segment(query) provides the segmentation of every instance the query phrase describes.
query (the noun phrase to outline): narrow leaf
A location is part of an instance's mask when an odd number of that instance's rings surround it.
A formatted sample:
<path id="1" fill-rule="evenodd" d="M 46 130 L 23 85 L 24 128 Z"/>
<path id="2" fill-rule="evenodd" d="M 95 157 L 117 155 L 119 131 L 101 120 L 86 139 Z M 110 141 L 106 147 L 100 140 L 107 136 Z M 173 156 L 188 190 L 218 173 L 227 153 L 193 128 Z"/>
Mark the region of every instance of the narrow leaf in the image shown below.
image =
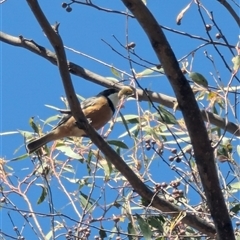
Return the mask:
<path id="1" fill-rule="evenodd" d="M 149 225 L 140 215 L 136 214 L 137 220 L 140 228 L 145 240 L 151 240 L 152 238 L 152 232 L 149 226 Z"/>
<path id="2" fill-rule="evenodd" d="M 120 111 L 119 113 L 122 121 L 129 136 L 131 136 L 131 134 L 130 134 L 128 126 L 126 121 L 124 117 Z"/>
<path id="3" fill-rule="evenodd" d="M 36 125 L 34 121 L 34 117 L 32 117 L 29 119 L 29 123 L 32 128 L 34 131 L 34 132 L 39 134 L 39 129 L 37 125 Z"/>
<path id="4" fill-rule="evenodd" d="M 57 146 L 56 149 L 60 150 L 62 152 L 67 156 L 73 159 L 82 159 L 81 155 L 78 154 L 74 152 L 70 146 L 63 145 L 65 146 Z"/>
<path id="5" fill-rule="evenodd" d="M 181 25 L 181 21 L 184 15 L 190 7 L 192 3 L 192 0 L 178 15 L 176 19 L 176 21 L 177 25 Z"/>
<path id="6" fill-rule="evenodd" d="M 28 157 L 28 156 L 27 152 L 26 154 L 24 154 L 15 158 L 14 158 L 9 161 L 15 161 L 24 159 Z"/>
<path id="7" fill-rule="evenodd" d="M 128 225 L 128 235 L 129 233 L 128 239 L 131 240 L 136 240 L 139 238 L 131 236 L 132 235 L 136 235 L 137 234 L 136 231 L 133 226 L 131 222 L 129 222 Z"/>
<path id="8" fill-rule="evenodd" d="M 189 76 L 192 80 L 194 82 L 206 88 L 208 87 L 208 82 L 202 74 L 195 72 L 191 72 L 190 74 L 189 72 Z"/>
<path id="9" fill-rule="evenodd" d="M 108 140 L 108 142 L 107 140 L 108 144 L 117 146 L 118 147 L 125 149 L 128 149 L 128 146 L 124 143 L 122 141 L 114 140 Z"/>
<path id="10" fill-rule="evenodd" d="M 120 71 L 117 71 L 112 65 L 111 70 L 111 71 L 113 74 L 114 75 L 118 78 L 121 78 L 121 76 L 119 72 Z"/>
<path id="11" fill-rule="evenodd" d="M 177 122 L 177 121 L 174 115 L 161 106 L 158 106 L 159 111 L 161 112 L 160 121 L 165 123 L 168 124 L 176 124 Z"/>
<path id="12" fill-rule="evenodd" d="M 240 67 L 240 55 L 238 55 L 232 58 L 233 65 L 234 63 L 233 69 L 236 73 Z"/>
<path id="13" fill-rule="evenodd" d="M 42 192 L 40 197 L 39 198 L 37 202 L 37 204 L 39 204 L 43 202 L 47 195 L 47 188 L 42 184 L 36 184 L 36 185 L 41 187 L 42 188 Z"/>
<path id="14" fill-rule="evenodd" d="M 93 205 L 90 199 L 88 199 L 88 196 L 82 192 L 80 190 L 80 197 L 79 195 L 80 199 L 80 202 L 83 208 L 86 208 L 86 211 L 89 211 L 92 207 Z"/>
<path id="15" fill-rule="evenodd" d="M 4 132 L 0 133 L 0 136 L 9 135 L 16 134 L 20 133 L 17 131 L 10 131 L 8 132 Z"/>

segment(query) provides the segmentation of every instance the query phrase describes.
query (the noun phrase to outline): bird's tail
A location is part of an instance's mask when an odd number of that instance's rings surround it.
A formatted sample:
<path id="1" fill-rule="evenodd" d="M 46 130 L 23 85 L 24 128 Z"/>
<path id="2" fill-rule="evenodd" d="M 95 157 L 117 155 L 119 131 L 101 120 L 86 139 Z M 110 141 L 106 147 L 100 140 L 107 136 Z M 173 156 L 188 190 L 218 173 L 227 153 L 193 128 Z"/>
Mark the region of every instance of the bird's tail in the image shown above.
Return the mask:
<path id="1" fill-rule="evenodd" d="M 46 135 L 27 144 L 26 147 L 29 154 L 33 153 L 34 152 L 40 148 L 44 145 L 51 141 L 57 140 L 55 139 L 55 135 L 51 132 L 47 134 Z"/>

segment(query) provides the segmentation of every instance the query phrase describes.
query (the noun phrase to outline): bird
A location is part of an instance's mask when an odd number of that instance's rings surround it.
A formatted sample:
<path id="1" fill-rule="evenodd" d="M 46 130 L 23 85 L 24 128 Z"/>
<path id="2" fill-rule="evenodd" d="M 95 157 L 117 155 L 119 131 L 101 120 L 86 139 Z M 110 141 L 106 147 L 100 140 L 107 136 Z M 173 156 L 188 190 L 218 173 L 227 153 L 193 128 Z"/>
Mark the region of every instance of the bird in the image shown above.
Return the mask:
<path id="1" fill-rule="evenodd" d="M 129 97 L 134 95 L 133 89 L 129 86 L 125 86 L 120 90 L 112 88 L 107 89 L 101 92 L 95 96 L 86 99 L 80 103 L 83 112 L 85 116 L 94 129 L 98 130 L 104 126 L 112 117 L 119 102 Z M 77 127 L 75 118 L 72 115 L 70 110 L 60 110 L 60 112 L 65 114 L 58 123 L 50 132 L 43 136 L 26 144 L 26 148 L 29 155 L 48 143 L 66 137 L 81 137 L 86 136 L 84 130 Z"/>

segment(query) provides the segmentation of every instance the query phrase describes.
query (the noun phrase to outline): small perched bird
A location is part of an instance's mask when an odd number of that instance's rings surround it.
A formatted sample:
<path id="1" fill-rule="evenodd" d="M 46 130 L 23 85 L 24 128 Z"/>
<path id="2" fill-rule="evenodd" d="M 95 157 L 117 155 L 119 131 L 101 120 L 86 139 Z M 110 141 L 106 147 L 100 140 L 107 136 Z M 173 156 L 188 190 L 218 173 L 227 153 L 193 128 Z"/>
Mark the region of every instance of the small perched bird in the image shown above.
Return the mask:
<path id="1" fill-rule="evenodd" d="M 81 107 L 83 112 L 85 116 L 89 121 L 93 128 L 98 130 L 104 126 L 112 117 L 114 115 L 115 109 L 120 101 L 125 99 L 133 95 L 133 91 L 131 87 L 125 86 L 120 91 L 112 88 L 104 90 L 94 97 L 86 99 L 81 103 Z M 28 153 L 30 154 L 37 150 L 47 143 L 53 141 L 66 137 L 81 137 L 86 135 L 84 130 L 80 129 L 77 127 L 75 118 L 71 114 L 70 110 L 65 110 L 61 112 L 65 114 L 59 122 L 56 127 L 53 128 L 49 133 L 44 136 L 37 139 L 31 142 L 26 145 Z"/>

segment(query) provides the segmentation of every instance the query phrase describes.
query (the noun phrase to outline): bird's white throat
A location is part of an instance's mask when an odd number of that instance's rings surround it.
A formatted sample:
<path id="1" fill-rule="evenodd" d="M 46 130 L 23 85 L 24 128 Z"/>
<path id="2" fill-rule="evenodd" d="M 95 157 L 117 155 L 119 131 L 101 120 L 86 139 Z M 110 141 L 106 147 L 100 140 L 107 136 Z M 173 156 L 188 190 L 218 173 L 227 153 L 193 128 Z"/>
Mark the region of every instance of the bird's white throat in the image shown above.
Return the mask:
<path id="1" fill-rule="evenodd" d="M 108 97 L 111 101 L 113 104 L 115 109 L 117 106 L 119 101 L 118 94 L 119 93 L 114 93 L 108 96 Z"/>

